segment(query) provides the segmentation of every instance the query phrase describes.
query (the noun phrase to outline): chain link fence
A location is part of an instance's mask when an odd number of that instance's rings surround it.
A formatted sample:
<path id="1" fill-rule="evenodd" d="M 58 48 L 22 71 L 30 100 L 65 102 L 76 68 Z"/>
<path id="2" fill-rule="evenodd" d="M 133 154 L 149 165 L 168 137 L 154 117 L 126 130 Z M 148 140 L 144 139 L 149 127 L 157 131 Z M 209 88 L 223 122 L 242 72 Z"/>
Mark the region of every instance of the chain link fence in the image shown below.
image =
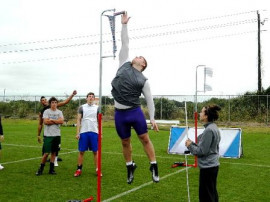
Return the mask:
<path id="1" fill-rule="evenodd" d="M 202 107 L 211 104 L 218 104 L 222 109 L 219 120 L 228 124 L 237 122 L 239 123 L 246 122 L 259 123 L 269 125 L 269 95 L 197 95 L 197 101 L 198 111 L 200 111 Z M 194 117 L 195 103 L 195 95 L 154 95 L 155 109 L 155 118 L 163 120 L 180 120 L 180 122 L 185 122 L 185 104 L 187 107 L 187 118 L 192 121 Z M 0 114 L 7 118 L 30 118 L 34 119 L 37 118 L 38 114 L 42 107 L 39 102 L 41 96 L 21 96 L 16 95 L 12 96 L 0 96 Z M 76 95 L 70 102 L 70 103 L 60 108 L 64 112 L 64 116 L 68 119 L 72 119 L 76 117 L 78 107 L 86 102 L 85 96 Z M 105 119 L 113 119 L 114 112 L 113 99 L 111 96 L 102 96 L 102 111 Z M 143 110 L 148 119 L 148 110 L 144 99 L 142 96 L 141 101 Z M 54 96 L 59 100 L 65 100 L 69 96 Z M 48 100 L 52 96 L 46 96 Z"/>

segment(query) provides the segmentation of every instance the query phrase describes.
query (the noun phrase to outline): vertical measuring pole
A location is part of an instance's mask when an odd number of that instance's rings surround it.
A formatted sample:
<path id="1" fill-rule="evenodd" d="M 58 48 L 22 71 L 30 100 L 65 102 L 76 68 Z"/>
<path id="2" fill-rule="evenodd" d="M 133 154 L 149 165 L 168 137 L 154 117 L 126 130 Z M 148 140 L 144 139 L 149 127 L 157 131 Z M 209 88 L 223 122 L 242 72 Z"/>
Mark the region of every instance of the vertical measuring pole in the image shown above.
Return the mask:
<path id="1" fill-rule="evenodd" d="M 199 142 L 197 140 L 197 128 L 198 116 L 198 112 L 196 111 L 194 112 L 195 126 L 195 143 Z M 195 154 L 194 161 L 194 167 L 197 167 L 197 157 Z"/>
<path id="2" fill-rule="evenodd" d="M 103 113 L 99 112 L 98 117 L 98 170 L 97 174 L 98 172 L 97 181 L 97 201 L 100 202 L 101 200 L 101 157 L 102 151 L 101 153 L 102 145 L 101 143 L 102 139 L 102 114 Z"/>
<path id="3" fill-rule="evenodd" d="M 197 71 L 199 67 L 205 67 L 205 65 L 198 65 L 196 68 L 196 83 L 195 87 L 196 85 L 195 96 L 195 109 L 194 116 L 195 132 L 195 143 L 197 143 L 197 138 L 198 134 L 197 133 L 198 125 L 197 122 L 198 124 L 198 119 L 197 104 L 197 95 L 198 91 L 197 86 L 198 80 L 197 82 L 198 77 L 197 75 Z M 195 158 L 194 161 L 195 161 L 194 163 L 194 167 L 197 167 L 197 156 L 193 157 Z"/>
<path id="4" fill-rule="evenodd" d="M 102 158 L 101 159 L 102 155 L 102 61 L 105 56 L 103 56 L 102 49 L 103 40 L 102 35 L 102 18 L 105 12 L 115 12 L 115 9 L 107 9 L 109 10 L 105 10 L 101 13 L 100 20 L 100 55 L 99 74 L 99 104 L 98 123 L 98 170 L 97 175 L 98 173 L 97 180 L 97 202 L 100 202 L 101 200 L 101 189 L 102 191 L 101 184 Z M 110 57 L 114 57 L 114 55 L 112 56 L 108 56 Z"/>

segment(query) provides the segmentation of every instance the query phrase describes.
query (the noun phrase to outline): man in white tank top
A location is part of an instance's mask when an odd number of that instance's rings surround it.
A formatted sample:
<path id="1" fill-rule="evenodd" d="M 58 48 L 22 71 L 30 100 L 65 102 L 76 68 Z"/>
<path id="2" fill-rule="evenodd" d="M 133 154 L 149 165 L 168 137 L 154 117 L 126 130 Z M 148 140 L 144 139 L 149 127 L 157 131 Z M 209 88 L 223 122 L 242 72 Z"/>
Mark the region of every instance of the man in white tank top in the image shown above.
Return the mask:
<path id="1" fill-rule="evenodd" d="M 94 161 L 96 168 L 96 173 L 98 173 L 98 169 L 97 164 L 98 157 L 97 153 L 98 149 L 98 124 L 97 117 L 99 109 L 97 105 L 94 103 L 95 99 L 95 97 L 94 93 L 90 92 L 91 93 L 88 93 L 86 97 L 87 103 L 80 106 L 78 111 L 77 122 L 77 131 L 76 138 L 78 141 L 78 151 L 79 149 L 78 162 L 77 169 L 74 174 L 74 177 L 77 177 L 81 175 L 82 171 L 83 162 L 84 156 L 85 151 L 89 150 L 93 152 Z"/>

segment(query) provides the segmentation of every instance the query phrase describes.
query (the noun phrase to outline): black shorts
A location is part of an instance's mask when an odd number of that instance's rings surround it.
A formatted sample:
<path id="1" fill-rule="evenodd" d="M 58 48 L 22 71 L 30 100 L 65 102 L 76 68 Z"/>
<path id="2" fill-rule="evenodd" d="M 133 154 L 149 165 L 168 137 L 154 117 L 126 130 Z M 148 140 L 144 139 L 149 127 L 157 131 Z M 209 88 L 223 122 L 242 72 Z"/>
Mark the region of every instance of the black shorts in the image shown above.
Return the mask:
<path id="1" fill-rule="evenodd" d="M 60 136 L 50 137 L 44 136 L 44 138 L 43 149 L 44 153 L 53 153 L 58 151 L 59 149 L 59 145 L 61 142 L 61 138 Z"/>

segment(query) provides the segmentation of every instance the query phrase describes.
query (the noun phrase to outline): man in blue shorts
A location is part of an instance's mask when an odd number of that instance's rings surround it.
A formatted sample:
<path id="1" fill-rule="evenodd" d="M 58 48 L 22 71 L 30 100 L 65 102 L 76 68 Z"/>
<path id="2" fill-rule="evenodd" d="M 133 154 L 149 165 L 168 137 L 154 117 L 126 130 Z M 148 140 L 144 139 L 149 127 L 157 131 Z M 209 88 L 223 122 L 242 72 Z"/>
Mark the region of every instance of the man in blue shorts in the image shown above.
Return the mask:
<path id="1" fill-rule="evenodd" d="M 96 174 L 98 174 L 98 166 L 97 168 L 98 162 L 98 153 L 97 155 L 98 147 L 98 124 L 97 117 L 99 109 L 99 107 L 94 103 L 95 99 L 95 97 L 94 93 L 90 92 L 91 93 L 88 93 L 86 97 L 87 103 L 79 107 L 77 118 L 77 131 L 76 138 L 78 141 L 78 151 L 79 149 L 78 162 L 77 169 L 74 174 L 74 177 L 78 177 L 81 175 L 82 171 L 84 156 L 85 151 L 89 150 L 93 152 L 94 161 L 96 169 Z"/>
<path id="2" fill-rule="evenodd" d="M 56 174 L 56 173 L 54 169 L 54 165 L 56 154 L 58 150 L 59 145 L 61 141 L 60 125 L 64 123 L 64 119 L 62 111 L 58 110 L 57 108 L 58 100 L 54 97 L 53 97 L 49 99 L 49 102 L 50 108 L 44 111 L 43 116 L 43 121 L 45 126 L 44 131 L 44 138 L 43 149 L 44 153 L 42 157 L 40 167 L 36 173 L 37 176 L 42 175 L 48 155 L 51 153 L 50 164 L 49 174 L 53 174 L 52 175 Z"/>
<path id="3" fill-rule="evenodd" d="M 131 128 L 134 128 L 142 144 L 150 162 L 150 170 L 152 173 L 152 180 L 155 182 L 159 182 L 158 169 L 153 145 L 149 137 L 145 117 L 141 109 L 139 97 L 143 94 L 146 100 L 152 126 L 155 131 L 158 131 L 158 127 L 155 121 L 154 116 L 155 111 L 153 99 L 150 88 L 150 85 L 147 79 L 142 73 L 148 65 L 144 57 L 140 56 L 134 58 L 130 63 L 129 56 L 129 40 L 127 28 L 127 25 L 129 18 L 126 13 L 123 14 L 121 19 L 122 27 L 121 35 L 122 45 L 119 55 L 119 68 L 115 77 L 112 82 L 112 93 L 115 103 L 115 124 L 117 132 L 122 142 L 123 154 L 126 162 L 127 172 L 127 184 L 132 184 L 134 177 L 134 172 L 137 166 L 132 159 L 132 148 L 130 140 L 131 132 Z"/>

